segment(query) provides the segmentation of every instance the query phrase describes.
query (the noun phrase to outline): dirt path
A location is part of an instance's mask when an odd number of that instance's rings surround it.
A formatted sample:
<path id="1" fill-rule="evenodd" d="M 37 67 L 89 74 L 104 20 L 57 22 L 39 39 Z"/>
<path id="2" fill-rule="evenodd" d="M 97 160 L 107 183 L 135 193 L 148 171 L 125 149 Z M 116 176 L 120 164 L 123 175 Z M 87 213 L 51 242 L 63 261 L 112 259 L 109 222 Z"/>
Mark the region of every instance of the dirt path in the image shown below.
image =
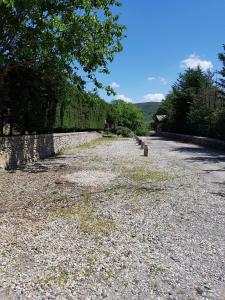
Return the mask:
<path id="1" fill-rule="evenodd" d="M 70 150 L 61 156 L 30 165 L 25 170 L 14 173 L 0 173 L 0 299 L 219 299 L 223 300 L 225 296 L 225 178 L 225 155 L 194 146 L 153 138 L 147 138 L 150 148 L 150 158 L 142 157 L 142 152 L 133 140 L 104 140 Z"/>

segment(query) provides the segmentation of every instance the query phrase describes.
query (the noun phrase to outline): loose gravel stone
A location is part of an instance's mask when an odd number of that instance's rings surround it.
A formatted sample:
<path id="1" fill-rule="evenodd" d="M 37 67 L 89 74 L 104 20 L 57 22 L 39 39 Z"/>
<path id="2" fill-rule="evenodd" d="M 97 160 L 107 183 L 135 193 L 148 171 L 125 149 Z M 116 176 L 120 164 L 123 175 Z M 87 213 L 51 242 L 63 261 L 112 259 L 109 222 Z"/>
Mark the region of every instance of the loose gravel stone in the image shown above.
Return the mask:
<path id="1" fill-rule="evenodd" d="M 88 171 L 83 171 L 77 172 L 70 174 L 64 176 L 63 178 L 66 182 L 73 183 L 74 183 L 81 186 L 96 186 L 109 185 L 116 176 L 116 175 L 110 172 L 106 172 L 90 170 Z"/>
<path id="2" fill-rule="evenodd" d="M 143 157 L 143 150 L 131 139 L 108 140 L 82 149 L 73 149 L 60 156 L 29 165 L 24 169 L 12 173 L 0 172 L 0 299 L 20 300 L 33 299 L 158 299 L 213 299 L 224 300 L 225 293 L 225 155 L 205 148 L 166 140 L 159 138 L 143 138 L 149 149 L 149 157 Z"/>

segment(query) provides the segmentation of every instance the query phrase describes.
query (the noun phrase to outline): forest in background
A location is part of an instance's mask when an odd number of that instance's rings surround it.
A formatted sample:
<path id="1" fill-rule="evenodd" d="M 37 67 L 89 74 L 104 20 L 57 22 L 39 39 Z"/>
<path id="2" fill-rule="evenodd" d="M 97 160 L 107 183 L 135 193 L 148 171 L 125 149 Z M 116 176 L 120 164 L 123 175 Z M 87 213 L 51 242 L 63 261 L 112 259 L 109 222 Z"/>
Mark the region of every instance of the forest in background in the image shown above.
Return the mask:
<path id="1" fill-rule="evenodd" d="M 224 52 L 219 54 L 219 58 L 223 65 L 221 70 L 216 74 L 209 71 L 207 72 L 202 71 L 199 66 L 197 69 L 188 69 L 182 74 L 180 74 L 172 89 L 160 106 L 154 118 L 154 129 L 185 134 L 202 136 L 223 139 L 225 139 L 225 45 L 223 46 Z M 158 122 L 156 115 L 167 115 L 163 122 Z M 219 76 L 219 80 L 215 80 L 215 75 Z"/>
<path id="2" fill-rule="evenodd" d="M 153 117 L 157 111 L 160 105 L 160 103 L 158 102 L 144 102 L 142 103 L 135 103 L 134 105 L 144 113 L 144 118 L 145 122 L 149 124 L 152 120 Z"/>

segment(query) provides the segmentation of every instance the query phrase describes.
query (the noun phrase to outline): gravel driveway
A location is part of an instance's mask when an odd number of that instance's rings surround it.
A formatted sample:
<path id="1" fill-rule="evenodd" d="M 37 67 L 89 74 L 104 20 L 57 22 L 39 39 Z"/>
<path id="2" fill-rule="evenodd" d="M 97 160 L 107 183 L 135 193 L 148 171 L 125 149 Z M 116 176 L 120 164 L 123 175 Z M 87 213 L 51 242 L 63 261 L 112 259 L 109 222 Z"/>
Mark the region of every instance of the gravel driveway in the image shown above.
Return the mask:
<path id="1" fill-rule="evenodd" d="M 12 173 L 0 172 L 0 299 L 167 299 L 225 299 L 225 154 L 192 145 L 170 141 L 160 138 L 145 138 L 150 148 L 150 156 L 146 158 L 133 139 L 106 139 L 69 150 L 60 156 L 29 165 L 24 169 Z"/>

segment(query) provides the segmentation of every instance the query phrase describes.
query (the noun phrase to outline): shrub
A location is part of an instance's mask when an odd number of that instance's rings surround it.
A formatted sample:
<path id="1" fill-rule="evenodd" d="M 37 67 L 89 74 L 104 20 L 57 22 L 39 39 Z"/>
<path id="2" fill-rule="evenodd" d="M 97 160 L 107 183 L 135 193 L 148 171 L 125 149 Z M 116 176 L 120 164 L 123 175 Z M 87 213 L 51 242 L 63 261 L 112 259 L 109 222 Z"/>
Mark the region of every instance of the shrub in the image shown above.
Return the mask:
<path id="1" fill-rule="evenodd" d="M 118 135 L 122 135 L 124 137 L 134 137 L 134 135 L 133 130 L 132 132 L 129 128 L 125 127 L 119 126 L 116 128 L 116 134 Z"/>

